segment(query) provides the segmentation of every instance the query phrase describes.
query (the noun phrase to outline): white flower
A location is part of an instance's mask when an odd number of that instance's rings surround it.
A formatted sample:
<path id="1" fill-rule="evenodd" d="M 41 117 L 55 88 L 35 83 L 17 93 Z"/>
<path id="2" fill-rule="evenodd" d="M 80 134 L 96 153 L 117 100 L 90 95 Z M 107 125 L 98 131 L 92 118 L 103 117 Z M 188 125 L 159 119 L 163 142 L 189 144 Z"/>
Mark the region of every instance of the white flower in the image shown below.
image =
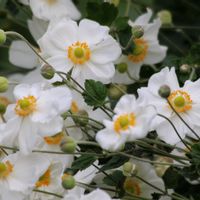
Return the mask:
<path id="1" fill-rule="evenodd" d="M 162 179 L 156 175 L 154 168 L 148 163 L 142 162 L 138 162 L 134 160 L 134 161 L 131 162 L 136 165 L 136 171 L 137 169 L 136 177 L 133 176 L 131 177 L 127 177 L 124 183 L 124 187 L 125 191 L 126 191 L 133 194 L 134 195 L 145 198 L 152 198 L 152 194 L 156 192 L 156 193 L 160 193 L 160 191 L 147 184 L 138 178 L 137 177 L 139 177 L 153 185 L 158 188 L 164 191 L 165 190 L 164 183 Z"/>
<path id="2" fill-rule="evenodd" d="M 199 128 L 200 112 L 200 96 L 198 91 L 200 86 L 200 79 L 194 82 L 186 81 L 183 87 L 180 87 L 175 72 L 174 68 L 169 69 L 167 67 L 163 69 L 158 73 L 154 74 L 149 80 L 148 87 L 145 87 L 138 90 L 140 101 L 145 105 L 153 105 L 156 109 L 158 113 L 163 115 L 169 119 L 175 126 L 181 138 L 184 139 L 186 134 L 188 134 L 193 137 L 195 137 L 194 135 L 186 126 L 174 112 L 168 103 L 167 100 L 159 96 L 158 91 L 160 87 L 164 85 L 168 85 L 171 89 L 171 93 L 168 98 L 168 100 L 174 108 L 185 121 L 188 124 L 198 132 Z M 152 123 L 152 128 L 157 131 L 158 136 L 163 140 L 168 143 L 173 144 L 180 142 L 180 138 L 177 135 L 171 124 L 165 119 L 159 116 L 156 116 Z"/>
<path id="3" fill-rule="evenodd" d="M 134 82 L 140 78 L 140 71 L 141 67 L 143 64 L 150 65 L 155 64 L 160 62 L 164 59 L 166 55 L 167 47 L 160 45 L 158 39 L 158 33 L 161 26 L 161 22 L 160 19 L 156 19 L 151 23 L 149 23 L 149 21 L 152 16 L 152 11 L 149 9 L 147 9 L 147 13 L 142 15 L 135 20 L 133 23 L 130 19 L 128 24 L 132 27 L 139 25 L 144 29 L 144 34 L 141 38 L 133 40 L 135 46 L 133 50 L 133 53 L 128 55 L 124 55 L 116 62 L 119 63 L 123 63 L 127 64 L 128 69 L 127 69 L 129 74 L 131 78 L 128 76 L 127 72 L 123 73 L 119 73 L 117 70 L 113 82 L 127 84 L 133 83 Z"/>
<path id="4" fill-rule="evenodd" d="M 42 19 L 47 21 L 51 20 L 55 18 L 61 18 L 67 16 L 71 18 L 72 19 L 76 20 L 80 19 L 81 15 L 80 13 L 72 2 L 71 0 L 39 0 L 41 1 L 35 0 L 29 0 L 29 2 L 25 0 L 20 0 L 21 2 L 22 3 L 26 5 L 30 5 L 30 7 L 33 13 L 37 18 Z"/>
<path id="5" fill-rule="evenodd" d="M 70 194 L 72 193 L 67 194 L 63 200 L 111 200 L 111 198 L 107 193 L 102 190 L 98 189 L 94 190 L 94 191 L 90 193 L 85 195 L 83 194 L 78 194 L 74 193 Z"/>
<path id="6" fill-rule="evenodd" d="M 114 74 L 115 70 L 113 62 L 120 56 L 121 50 L 117 42 L 108 34 L 109 28 L 105 26 L 101 26 L 96 22 L 90 20 L 84 19 L 80 21 L 79 25 L 75 22 L 71 20 L 63 19 L 53 27 L 51 27 L 43 37 L 39 40 L 39 44 L 41 48 L 42 53 L 46 56 L 48 56 L 47 62 L 51 64 L 57 71 L 65 72 L 66 73 L 72 70 L 72 77 L 77 80 L 83 85 L 85 79 L 90 79 L 99 80 L 105 83 L 110 82 Z M 52 81 L 62 80 L 57 76 L 55 76 Z"/>
<path id="7" fill-rule="evenodd" d="M 0 196 L 2 200 L 14 200 L 23 199 L 24 196 L 27 195 L 34 186 L 39 177 L 44 173 L 49 164 L 49 160 L 44 157 L 44 156 L 33 154 L 26 156 L 20 154 L 20 153 L 16 153 L 8 156 L 3 159 L 0 164 Z"/>
<path id="8" fill-rule="evenodd" d="M 30 153 L 39 137 L 50 136 L 54 135 L 62 130 L 63 124 L 63 120 L 59 115 L 68 110 L 71 104 L 71 94 L 68 88 L 62 87 L 51 88 L 45 89 L 43 84 L 35 84 L 31 85 L 25 84 L 19 84 L 14 90 L 14 94 L 17 101 L 15 104 L 10 104 L 7 109 L 5 116 L 7 123 L 1 125 L 0 140 L 1 144 L 17 145 L 19 144 L 20 149 L 24 154 Z"/>
<path id="9" fill-rule="evenodd" d="M 116 106 L 114 110 L 116 114 L 113 118 L 113 121 L 104 120 L 104 125 L 107 127 L 104 129 L 99 131 L 96 136 L 96 139 L 102 148 L 107 150 L 114 151 L 118 150 L 123 146 L 126 141 L 132 141 L 141 138 L 145 137 L 149 130 L 150 124 L 152 119 L 155 115 L 155 110 L 151 107 L 144 107 L 139 105 L 134 95 L 124 95 L 119 101 Z"/>

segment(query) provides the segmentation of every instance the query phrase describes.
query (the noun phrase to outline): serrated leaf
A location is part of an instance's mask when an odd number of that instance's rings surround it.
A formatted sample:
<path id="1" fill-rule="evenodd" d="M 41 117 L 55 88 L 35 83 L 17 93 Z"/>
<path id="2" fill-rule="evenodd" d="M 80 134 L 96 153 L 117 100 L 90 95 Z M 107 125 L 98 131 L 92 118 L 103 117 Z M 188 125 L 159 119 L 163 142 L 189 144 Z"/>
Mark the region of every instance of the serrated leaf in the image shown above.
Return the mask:
<path id="1" fill-rule="evenodd" d="M 108 176 L 106 176 L 103 180 L 104 183 L 110 186 L 117 186 L 121 185 L 124 181 L 125 180 L 125 176 L 123 175 L 122 171 L 118 170 L 114 171 L 113 173 Z"/>
<path id="2" fill-rule="evenodd" d="M 91 106 L 99 107 L 99 106 L 103 105 L 107 95 L 107 87 L 106 89 L 105 85 L 98 81 L 90 80 L 86 80 L 85 83 L 85 90 L 86 90 L 83 94 L 84 99 L 87 104 Z"/>
<path id="3" fill-rule="evenodd" d="M 83 155 L 81 156 L 75 160 L 72 164 L 72 169 L 75 170 L 83 170 L 87 168 L 93 164 L 97 159 L 96 157 L 89 155 Z"/>
<path id="4" fill-rule="evenodd" d="M 129 160 L 129 158 L 124 156 L 122 156 L 116 155 L 118 156 L 114 156 L 100 169 L 103 170 L 107 170 L 117 168 L 119 167 Z"/>

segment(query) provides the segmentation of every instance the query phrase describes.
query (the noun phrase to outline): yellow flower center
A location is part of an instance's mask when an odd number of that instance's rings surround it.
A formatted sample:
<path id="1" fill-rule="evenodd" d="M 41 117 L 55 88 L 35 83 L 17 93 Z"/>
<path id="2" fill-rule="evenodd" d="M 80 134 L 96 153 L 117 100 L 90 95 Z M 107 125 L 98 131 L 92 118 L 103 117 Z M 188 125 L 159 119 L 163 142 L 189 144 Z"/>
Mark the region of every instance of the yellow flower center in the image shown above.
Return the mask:
<path id="1" fill-rule="evenodd" d="M 136 121 L 135 116 L 132 112 L 131 114 L 125 114 L 120 116 L 115 120 L 114 125 L 114 129 L 118 134 L 120 131 L 124 131 L 127 130 L 130 126 L 134 126 Z"/>
<path id="2" fill-rule="evenodd" d="M 89 60 L 90 58 L 91 52 L 89 47 L 87 43 L 83 42 L 82 43 L 78 41 L 78 42 L 75 43 L 68 47 L 68 58 L 75 64 L 83 64 Z"/>
<path id="3" fill-rule="evenodd" d="M 60 133 L 59 133 L 53 136 L 48 137 L 44 137 L 44 141 L 49 145 L 59 145 L 61 142 L 64 136 L 64 133 L 62 132 Z"/>
<path id="4" fill-rule="evenodd" d="M 18 100 L 16 105 L 15 110 L 16 114 L 18 114 L 20 116 L 24 117 L 32 113 L 36 110 L 36 98 L 33 96 L 27 96 L 29 97 L 25 97 L 22 99 Z"/>
<path id="5" fill-rule="evenodd" d="M 141 195 L 141 190 L 139 182 L 133 178 L 126 178 L 125 182 L 124 183 L 124 187 L 125 191 L 126 191 L 134 195 L 139 196 Z"/>
<path id="6" fill-rule="evenodd" d="M 138 39 L 134 39 L 134 42 L 135 46 L 133 50 L 133 53 L 128 55 L 128 59 L 133 62 L 135 63 L 140 62 L 144 60 L 147 54 L 148 48 L 148 44 L 144 39 L 140 38 Z"/>
<path id="7" fill-rule="evenodd" d="M 74 101 L 72 101 L 71 108 L 71 112 L 74 113 L 78 113 L 79 109 L 79 108 L 76 102 Z"/>
<path id="8" fill-rule="evenodd" d="M 51 182 L 51 171 L 50 166 L 47 171 L 43 174 L 35 184 L 35 187 L 38 188 L 44 186 L 49 186 Z"/>
<path id="9" fill-rule="evenodd" d="M 172 92 L 168 98 L 169 101 L 175 110 L 179 113 L 185 112 L 191 109 L 192 107 L 192 101 L 189 94 L 186 92 L 179 90 Z"/>
<path id="10" fill-rule="evenodd" d="M 11 172 L 12 174 L 13 169 L 13 165 L 8 161 L 4 162 L 6 163 L 1 162 L 0 165 L 0 179 L 4 179 L 8 177 L 10 174 Z"/>
<path id="11" fill-rule="evenodd" d="M 58 1 L 56 0 L 46 0 L 47 4 L 51 6 L 52 5 L 53 5 Z"/>

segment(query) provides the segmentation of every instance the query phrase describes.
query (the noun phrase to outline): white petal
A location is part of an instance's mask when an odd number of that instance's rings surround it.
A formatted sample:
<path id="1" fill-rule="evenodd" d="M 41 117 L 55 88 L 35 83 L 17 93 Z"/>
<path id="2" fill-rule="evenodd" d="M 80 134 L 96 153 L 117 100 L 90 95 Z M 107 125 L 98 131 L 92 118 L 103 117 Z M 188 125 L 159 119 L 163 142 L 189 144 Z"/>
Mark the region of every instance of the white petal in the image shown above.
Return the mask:
<path id="1" fill-rule="evenodd" d="M 19 40 L 17 40 L 12 42 L 9 51 L 9 60 L 12 64 L 17 66 L 20 67 L 24 68 L 29 69 L 33 68 L 37 66 L 39 61 L 38 58 L 28 45 L 23 41 Z"/>
<path id="2" fill-rule="evenodd" d="M 110 196 L 105 192 L 102 190 L 98 189 L 86 195 L 82 198 L 80 199 L 83 200 L 111 200 Z"/>
<path id="3" fill-rule="evenodd" d="M 118 43 L 110 36 L 103 41 L 96 45 L 91 48 L 91 61 L 98 64 L 105 64 L 111 62 L 113 62 L 118 59 L 121 53 L 121 49 Z"/>
<path id="4" fill-rule="evenodd" d="M 94 21 L 86 19 L 84 19 L 80 21 L 79 26 L 79 31 L 78 29 L 79 34 L 78 39 L 82 42 L 86 42 L 90 45 L 88 46 L 97 44 L 102 41 L 108 34 L 109 28 L 105 26 L 102 26 L 98 23 Z"/>

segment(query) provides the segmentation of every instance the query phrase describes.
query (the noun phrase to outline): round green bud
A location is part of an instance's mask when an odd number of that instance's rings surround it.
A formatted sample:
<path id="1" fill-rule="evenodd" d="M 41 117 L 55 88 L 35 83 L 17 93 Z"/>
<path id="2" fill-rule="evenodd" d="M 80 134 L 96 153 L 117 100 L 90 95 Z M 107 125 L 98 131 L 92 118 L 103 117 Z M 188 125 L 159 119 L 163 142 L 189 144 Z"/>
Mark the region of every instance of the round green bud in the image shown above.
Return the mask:
<path id="1" fill-rule="evenodd" d="M 132 34 L 134 38 L 134 39 L 138 39 L 142 37 L 144 34 L 144 28 L 143 30 L 142 26 L 138 25 L 134 25 L 136 26 L 132 27 Z"/>
<path id="2" fill-rule="evenodd" d="M 115 84 L 117 85 L 111 85 L 108 90 L 108 96 L 112 99 L 119 99 L 125 92 L 126 94 L 127 88 L 127 86 L 125 85 L 119 84 Z"/>
<path id="3" fill-rule="evenodd" d="M 161 97 L 166 98 L 168 98 L 171 92 L 171 90 L 169 86 L 168 85 L 164 85 L 160 87 L 158 93 Z"/>
<path id="4" fill-rule="evenodd" d="M 118 64 L 117 65 L 117 69 L 119 73 L 125 73 L 127 71 L 128 67 L 129 66 L 125 63 L 120 63 Z"/>
<path id="5" fill-rule="evenodd" d="M 54 68 L 49 65 L 46 64 L 42 66 L 41 70 L 41 74 L 45 79 L 49 79 L 48 80 L 53 78 L 55 74 L 55 70 L 53 69 Z"/>
<path id="6" fill-rule="evenodd" d="M 9 86 L 9 84 L 8 79 L 2 76 L 0 76 L 0 93 L 6 92 Z"/>
<path id="7" fill-rule="evenodd" d="M 60 145 L 61 151 L 65 152 L 66 153 L 74 153 L 76 149 L 77 145 L 73 138 L 69 136 L 66 136 L 62 141 Z"/>
<path id="8" fill-rule="evenodd" d="M 182 74 L 187 74 L 191 73 L 192 67 L 191 66 L 187 64 L 182 64 L 184 65 L 181 65 L 179 69 Z"/>
<path id="9" fill-rule="evenodd" d="M 0 44 L 4 44 L 6 41 L 6 36 L 5 32 L 1 29 L 0 30 Z"/>
<path id="10" fill-rule="evenodd" d="M 73 176 L 69 174 L 64 174 L 62 177 L 62 184 L 63 188 L 68 190 L 72 189 L 76 186 L 76 182 Z"/>
<path id="11" fill-rule="evenodd" d="M 130 174 L 132 172 L 133 168 L 133 164 L 130 162 L 126 162 L 125 164 L 124 162 L 123 168 L 123 172 L 127 174 Z"/>
<path id="12" fill-rule="evenodd" d="M 160 19 L 162 24 L 165 25 L 171 25 L 172 23 L 172 15 L 170 11 L 166 10 L 161 10 L 163 11 L 158 12 L 158 14 L 157 14 Z"/>
<path id="13" fill-rule="evenodd" d="M 89 115 L 88 115 L 87 111 L 83 110 L 80 110 L 76 113 L 74 114 L 78 116 L 73 116 L 73 119 L 76 124 L 83 126 L 87 125 L 89 121 L 88 119 Z"/>

